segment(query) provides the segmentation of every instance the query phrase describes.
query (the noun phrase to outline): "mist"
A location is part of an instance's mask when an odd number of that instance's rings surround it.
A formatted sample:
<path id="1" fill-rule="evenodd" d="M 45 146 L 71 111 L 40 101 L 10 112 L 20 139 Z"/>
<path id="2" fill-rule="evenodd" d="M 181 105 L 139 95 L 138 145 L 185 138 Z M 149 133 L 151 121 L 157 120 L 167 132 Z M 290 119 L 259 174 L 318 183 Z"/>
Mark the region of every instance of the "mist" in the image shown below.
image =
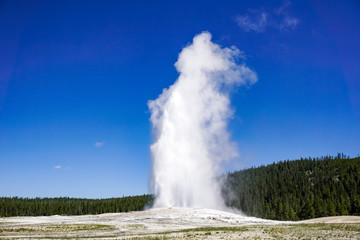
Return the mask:
<path id="1" fill-rule="evenodd" d="M 225 209 L 224 201 L 221 195 L 221 187 L 218 176 L 222 173 L 222 164 L 238 156 L 237 145 L 231 141 L 227 126 L 229 119 L 235 114 L 231 106 L 229 96 L 233 87 L 253 85 L 257 80 L 257 74 L 248 68 L 243 62 L 238 63 L 245 58 L 237 47 L 223 47 L 211 41 L 212 35 L 208 32 L 202 32 L 194 37 L 191 44 L 182 49 L 175 66 L 180 75 L 173 85 L 163 90 L 157 99 L 148 101 L 148 105 L 151 112 L 151 122 L 153 127 L 154 141 L 151 146 L 152 162 L 152 169 L 150 183 L 151 192 L 155 195 L 154 207 L 193 207 L 219 209 Z"/>

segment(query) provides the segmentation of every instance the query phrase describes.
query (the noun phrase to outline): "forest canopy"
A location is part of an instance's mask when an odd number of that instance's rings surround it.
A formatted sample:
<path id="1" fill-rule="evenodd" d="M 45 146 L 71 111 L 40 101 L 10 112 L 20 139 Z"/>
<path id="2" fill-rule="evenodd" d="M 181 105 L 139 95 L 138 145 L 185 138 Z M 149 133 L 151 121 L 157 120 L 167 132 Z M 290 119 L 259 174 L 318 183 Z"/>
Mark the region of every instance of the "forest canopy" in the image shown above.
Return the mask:
<path id="1" fill-rule="evenodd" d="M 335 157 L 327 156 L 319 158 L 303 158 L 293 161 L 282 161 L 268 165 L 234 172 L 227 175 L 227 180 L 223 192 L 228 206 L 239 209 L 248 215 L 269 219 L 284 220 L 299 220 L 320 217 L 342 215 L 360 215 L 360 157 L 350 159 L 343 154 L 339 154 Z"/>
<path id="2" fill-rule="evenodd" d="M 285 220 L 299 220 L 320 217 L 342 215 L 360 215 L 360 157 L 351 159 L 343 154 L 339 154 L 335 157 L 328 156 L 317 158 L 303 158 L 292 161 L 287 160 L 265 166 L 256 167 L 228 173 L 224 184 L 223 193 L 227 206 L 241 210 L 244 214 L 268 219 Z M 64 197 L 56 198 L 32 198 L 4 197 L 0 198 L 0 217 L 19 216 L 77 215 L 117 212 L 139 211 L 151 206 L 153 199 L 153 195 L 142 195 L 117 198 L 99 199 L 89 199 Z"/>

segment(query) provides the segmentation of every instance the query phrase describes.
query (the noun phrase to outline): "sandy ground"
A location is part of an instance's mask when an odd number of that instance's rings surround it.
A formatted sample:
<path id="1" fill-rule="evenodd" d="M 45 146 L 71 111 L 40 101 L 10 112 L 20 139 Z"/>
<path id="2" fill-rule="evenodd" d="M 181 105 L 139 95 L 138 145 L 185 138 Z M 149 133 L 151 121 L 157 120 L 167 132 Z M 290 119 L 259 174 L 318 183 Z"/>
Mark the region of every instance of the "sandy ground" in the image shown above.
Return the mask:
<path id="1" fill-rule="evenodd" d="M 317 235 L 321 239 L 360 239 L 360 217 L 352 216 L 331 217 L 315 219 L 297 222 L 285 222 L 266 220 L 217 210 L 185 208 L 164 208 L 160 209 L 152 209 L 138 212 L 102 214 L 96 215 L 68 216 L 18 217 L 0 218 L 0 238 L 13 239 L 76 239 L 81 238 L 104 239 L 247 239 L 290 239 L 299 239 L 303 238 L 316 239 Z"/>

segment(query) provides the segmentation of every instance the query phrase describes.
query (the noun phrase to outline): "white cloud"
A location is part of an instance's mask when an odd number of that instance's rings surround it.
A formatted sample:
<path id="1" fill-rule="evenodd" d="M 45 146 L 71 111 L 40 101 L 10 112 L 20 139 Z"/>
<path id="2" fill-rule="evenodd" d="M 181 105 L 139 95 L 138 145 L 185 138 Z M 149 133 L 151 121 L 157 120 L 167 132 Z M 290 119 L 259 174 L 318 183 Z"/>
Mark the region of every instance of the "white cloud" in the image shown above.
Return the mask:
<path id="1" fill-rule="evenodd" d="M 268 28 L 274 28 L 278 29 L 283 30 L 293 29 L 299 24 L 300 20 L 290 15 L 288 11 L 289 6 L 291 6 L 291 1 L 284 1 L 282 5 L 278 8 L 272 11 L 267 12 L 266 10 L 249 9 L 247 13 L 242 15 L 238 15 L 235 17 L 235 21 L 242 30 L 246 32 L 250 32 L 251 31 L 259 33 L 264 32 Z"/>
<path id="2" fill-rule="evenodd" d="M 61 169 L 63 167 L 61 165 L 58 165 L 54 166 L 54 169 Z"/>
<path id="3" fill-rule="evenodd" d="M 97 142 L 93 145 L 98 148 L 103 146 L 105 143 L 106 142 Z"/>

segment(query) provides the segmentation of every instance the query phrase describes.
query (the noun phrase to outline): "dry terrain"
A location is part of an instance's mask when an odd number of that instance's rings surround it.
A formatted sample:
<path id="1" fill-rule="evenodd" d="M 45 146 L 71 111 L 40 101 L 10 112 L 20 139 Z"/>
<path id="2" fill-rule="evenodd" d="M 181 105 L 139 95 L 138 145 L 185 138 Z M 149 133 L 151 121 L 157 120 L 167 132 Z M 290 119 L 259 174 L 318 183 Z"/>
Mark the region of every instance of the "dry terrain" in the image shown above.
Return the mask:
<path id="1" fill-rule="evenodd" d="M 0 218 L 0 239 L 7 239 L 120 239 L 360 239 L 360 217 L 352 216 L 329 217 L 296 222 L 287 222 L 273 221 L 249 217 L 239 214 L 207 209 L 179 208 L 165 208 L 161 209 L 152 209 L 140 212 L 116 213 L 94 215 L 72 216 L 16 217 Z"/>

